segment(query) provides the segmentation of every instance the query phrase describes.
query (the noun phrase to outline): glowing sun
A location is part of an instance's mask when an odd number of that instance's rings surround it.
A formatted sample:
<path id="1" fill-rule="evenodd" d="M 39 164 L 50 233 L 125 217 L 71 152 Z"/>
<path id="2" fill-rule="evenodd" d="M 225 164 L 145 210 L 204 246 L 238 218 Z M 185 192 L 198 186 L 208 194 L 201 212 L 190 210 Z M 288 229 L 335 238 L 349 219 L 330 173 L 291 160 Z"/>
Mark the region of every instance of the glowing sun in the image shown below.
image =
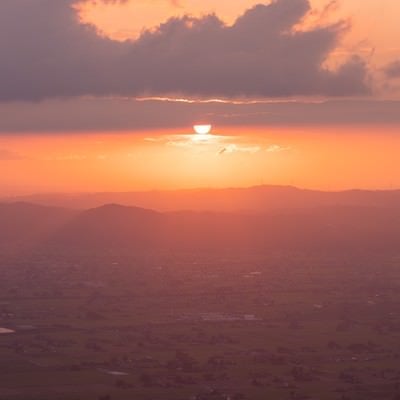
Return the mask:
<path id="1" fill-rule="evenodd" d="M 196 133 L 196 134 L 201 135 L 206 135 L 210 134 L 210 133 L 212 129 L 212 125 L 194 125 L 193 128 Z"/>

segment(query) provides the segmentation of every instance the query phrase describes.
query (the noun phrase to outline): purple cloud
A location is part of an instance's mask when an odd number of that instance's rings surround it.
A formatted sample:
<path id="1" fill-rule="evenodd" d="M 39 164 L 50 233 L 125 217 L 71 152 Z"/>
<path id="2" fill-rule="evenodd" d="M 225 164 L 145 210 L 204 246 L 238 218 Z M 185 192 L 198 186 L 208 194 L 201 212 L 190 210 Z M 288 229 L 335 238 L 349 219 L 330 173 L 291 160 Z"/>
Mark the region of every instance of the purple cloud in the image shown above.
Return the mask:
<path id="1" fill-rule="evenodd" d="M 146 32 L 135 41 L 118 42 L 99 36 L 93 26 L 81 24 L 73 7 L 77 0 L 1 0 L 0 5 L 0 23 L 3 33 L 0 37 L 0 101 L 35 100 L 81 96 L 151 96 L 180 95 L 188 97 L 255 98 L 301 96 L 343 96 L 364 95 L 370 92 L 367 66 L 360 58 L 352 57 L 335 71 L 324 66 L 325 60 L 336 47 L 345 27 L 341 22 L 303 32 L 292 30 L 310 10 L 309 0 L 276 0 L 268 5 L 257 5 L 240 16 L 232 26 L 226 26 L 215 14 L 199 18 L 184 17 L 171 19 L 154 30 Z"/>

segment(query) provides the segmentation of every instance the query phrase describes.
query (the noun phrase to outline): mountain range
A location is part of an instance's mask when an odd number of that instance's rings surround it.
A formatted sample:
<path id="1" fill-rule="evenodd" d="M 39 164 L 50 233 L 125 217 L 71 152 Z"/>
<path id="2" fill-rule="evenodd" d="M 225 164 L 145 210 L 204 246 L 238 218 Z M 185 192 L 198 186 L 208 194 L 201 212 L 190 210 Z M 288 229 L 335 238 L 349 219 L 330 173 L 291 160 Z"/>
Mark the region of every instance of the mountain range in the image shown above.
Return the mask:
<path id="1" fill-rule="evenodd" d="M 99 207 L 105 204 L 118 204 L 126 206 L 133 206 L 161 211 L 178 211 L 185 210 L 227 212 L 247 212 L 262 213 L 282 209 L 297 209 L 339 206 L 394 207 L 400 207 L 400 190 L 387 190 L 377 191 L 355 190 L 332 192 L 301 189 L 289 186 L 269 186 L 265 185 L 246 188 L 204 189 L 111 193 L 46 194 L 38 194 L 34 195 L 4 198 L 3 202 L 27 202 L 44 205 L 80 209 L 86 209 Z"/>
<path id="2" fill-rule="evenodd" d="M 0 249 L 16 249 L 25 248 L 46 250 L 50 248 L 71 251 L 87 251 L 100 253 L 104 251 L 130 251 L 136 253 L 156 251 L 262 252 L 280 250 L 284 251 L 383 252 L 397 253 L 400 247 L 400 192 L 368 192 L 356 191 L 336 193 L 329 193 L 306 191 L 285 187 L 260 187 L 248 189 L 232 189 L 202 192 L 198 191 L 178 193 L 176 204 L 185 204 L 185 208 L 202 209 L 215 208 L 211 211 L 159 211 L 128 205 L 108 204 L 86 209 L 59 207 L 22 202 L 0 202 Z M 103 198 L 117 198 L 120 194 L 73 196 L 75 206 L 86 201 L 96 202 Z M 153 192 L 153 200 L 148 192 L 140 200 L 148 199 L 167 208 L 166 198 L 172 200 L 172 191 L 159 198 Z M 71 197 L 59 195 L 47 198 L 46 203 L 56 200 L 64 206 Z M 125 201 L 133 201 L 136 194 L 128 194 Z M 189 193 L 193 194 L 193 203 L 189 203 Z M 225 203 L 227 210 L 221 211 Z"/>

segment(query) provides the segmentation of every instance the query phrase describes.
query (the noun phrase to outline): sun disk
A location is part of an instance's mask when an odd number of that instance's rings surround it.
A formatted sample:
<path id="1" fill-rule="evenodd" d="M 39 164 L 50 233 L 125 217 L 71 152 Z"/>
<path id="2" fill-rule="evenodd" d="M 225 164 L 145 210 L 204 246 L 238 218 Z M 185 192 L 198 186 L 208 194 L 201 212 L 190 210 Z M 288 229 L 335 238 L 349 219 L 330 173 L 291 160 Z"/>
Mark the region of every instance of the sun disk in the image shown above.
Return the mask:
<path id="1" fill-rule="evenodd" d="M 193 130 L 199 135 L 207 135 L 211 132 L 212 126 L 212 125 L 207 124 L 209 125 L 194 125 Z"/>

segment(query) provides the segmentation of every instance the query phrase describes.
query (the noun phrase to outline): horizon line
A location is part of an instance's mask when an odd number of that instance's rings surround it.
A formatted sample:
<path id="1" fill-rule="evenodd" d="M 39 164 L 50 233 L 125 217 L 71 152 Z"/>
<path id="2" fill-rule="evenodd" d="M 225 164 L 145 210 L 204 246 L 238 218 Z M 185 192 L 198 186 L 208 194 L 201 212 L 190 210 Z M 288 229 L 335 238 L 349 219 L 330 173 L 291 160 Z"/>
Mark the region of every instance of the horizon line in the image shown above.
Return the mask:
<path id="1" fill-rule="evenodd" d="M 357 187 L 346 189 L 335 189 L 331 190 L 327 189 L 309 188 L 286 184 L 258 184 L 260 185 L 242 186 L 212 187 L 208 186 L 189 188 L 163 189 L 136 189 L 121 191 L 50 191 L 38 191 L 21 194 L 4 194 L 0 195 L 0 199 L 15 198 L 38 196 L 65 196 L 69 195 L 76 196 L 91 195 L 114 194 L 135 194 L 165 193 L 188 192 L 213 191 L 244 190 L 252 190 L 265 188 L 286 189 L 291 189 L 299 191 L 304 191 L 326 193 L 366 192 L 393 192 L 400 191 L 400 187 L 386 188 L 363 188 Z"/>

